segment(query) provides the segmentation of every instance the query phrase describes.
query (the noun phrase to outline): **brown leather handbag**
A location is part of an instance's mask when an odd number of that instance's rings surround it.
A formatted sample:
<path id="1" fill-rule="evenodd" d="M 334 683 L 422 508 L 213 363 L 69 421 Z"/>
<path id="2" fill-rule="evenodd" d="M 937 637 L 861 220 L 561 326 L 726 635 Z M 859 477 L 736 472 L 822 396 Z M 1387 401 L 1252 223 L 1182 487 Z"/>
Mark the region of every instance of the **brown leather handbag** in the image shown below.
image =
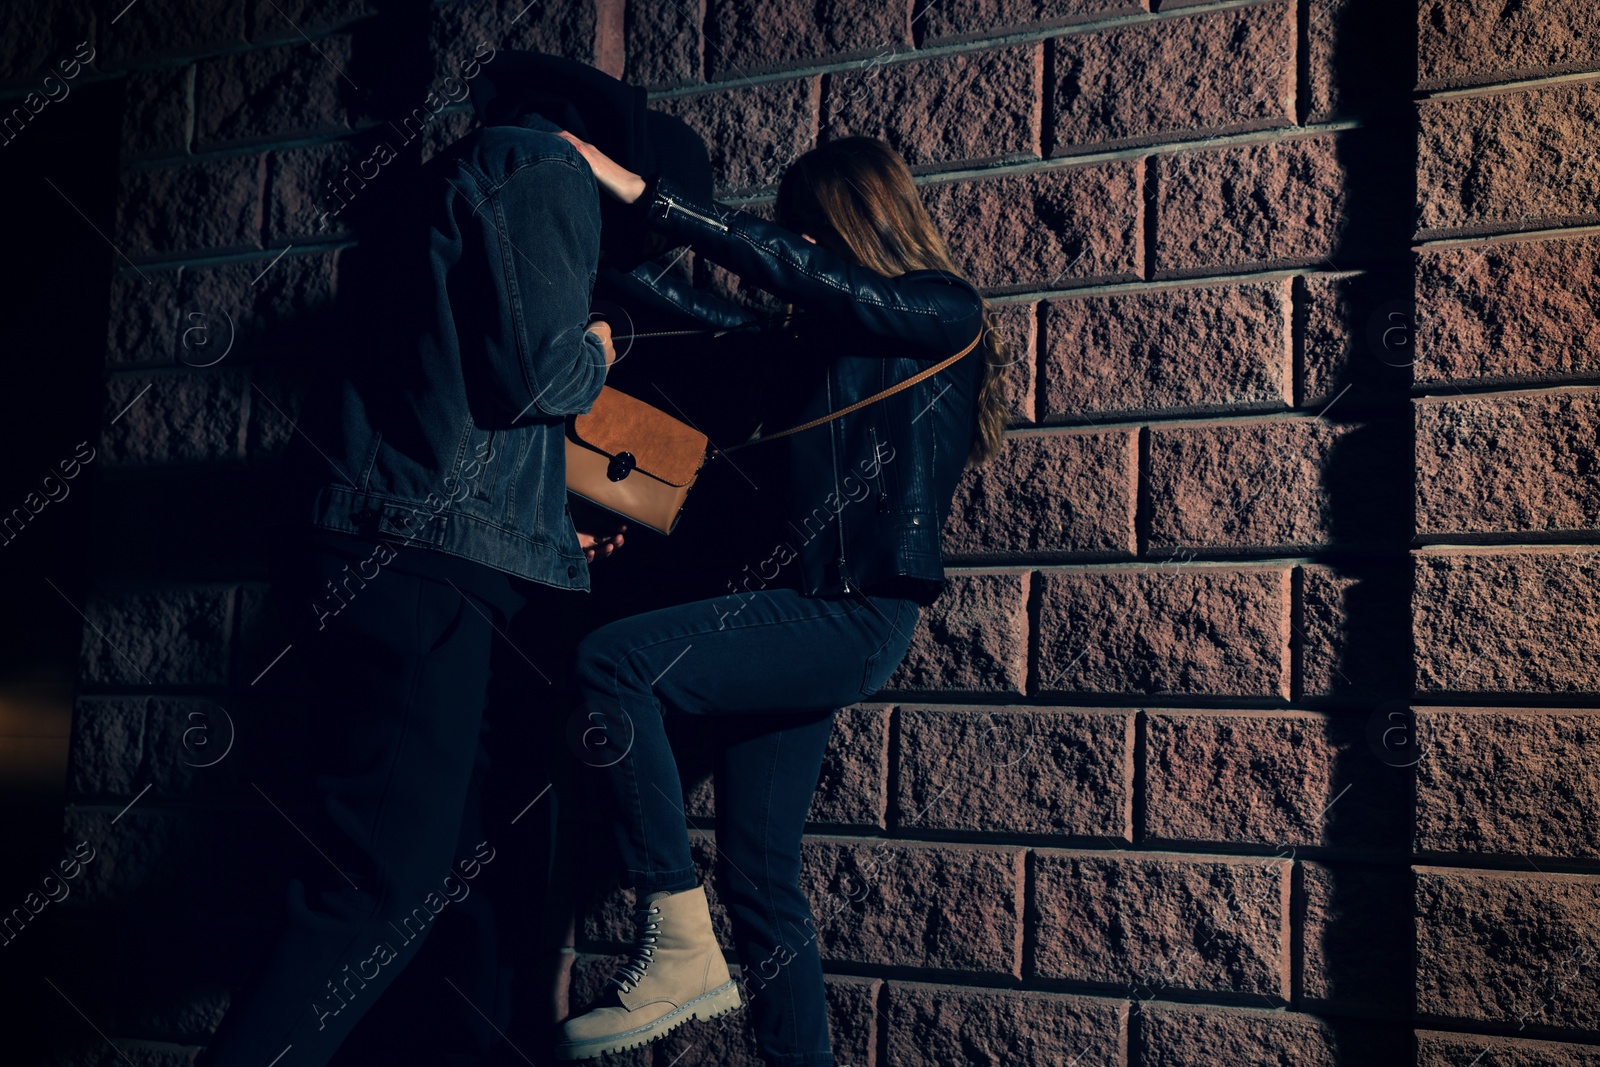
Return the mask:
<path id="1" fill-rule="evenodd" d="M 569 492 L 610 511 L 665 534 L 671 533 L 706 456 L 707 437 L 692 427 L 638 399 L 606 385 L 589 412 L 569 419 L 566 441 L 566 479 Z"/>
<path id="2" fill-rule="evenodd" d="M 606 385 L 588 413 L 568 419 L 566 441 L 566 481 L 569 492 L 600 507 L 667 535 L 672 532 L 707 455 L 708 438 L 696 429 L 638 399 Z M 830 422 L 903 390 L 951 366 L 974 350 L 983 337 L 982 331 L 965 349 L 885 390 L 815 420 L 718 451 L 719 455 L 785 437 Z"/>

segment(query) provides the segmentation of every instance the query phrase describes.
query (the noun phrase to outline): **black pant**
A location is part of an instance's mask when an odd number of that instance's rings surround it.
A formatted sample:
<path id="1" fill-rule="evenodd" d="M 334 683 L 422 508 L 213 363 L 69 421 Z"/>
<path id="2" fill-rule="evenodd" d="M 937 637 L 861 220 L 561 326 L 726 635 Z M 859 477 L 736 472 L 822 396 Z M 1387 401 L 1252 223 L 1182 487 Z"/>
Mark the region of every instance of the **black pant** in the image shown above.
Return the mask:
<path id="1" fill-rule="evenodd" d="M 437 927 L 453 926 L 479 949 L 435 1001 L 440 1013 L 467 1007 L 487 1018 L 497 1016 L 493 923 L 478 887 L 499 853 L 478 827 L 477 795 L 485 760 L 481 738 L 493 643 L 508 620 L 493 606 L 449 583 L 388 567 L 361 585 L 334 616 L 322 617 L 308 606 L 314 597 L 326 602 L 325 580 L 348 576 L 347 559 L 321 550 L 291 556 L 274 579 L 274 595 L 289 619 L 300 619 L 277 681 L 311 702 L 316 720 L 309 740 L 321 811 L 285 813 L 308 842 L 307 865 L 290 884 L 285 922 L 254 988 L 234 1004 L 208 1049 L 206 1064 L 293 1067 L 324 1066 Z M 530 692 L 520 711 L 539 715 L 538 692 Z M 485 1021 L 482 1047 L 494 1035 Z"/>

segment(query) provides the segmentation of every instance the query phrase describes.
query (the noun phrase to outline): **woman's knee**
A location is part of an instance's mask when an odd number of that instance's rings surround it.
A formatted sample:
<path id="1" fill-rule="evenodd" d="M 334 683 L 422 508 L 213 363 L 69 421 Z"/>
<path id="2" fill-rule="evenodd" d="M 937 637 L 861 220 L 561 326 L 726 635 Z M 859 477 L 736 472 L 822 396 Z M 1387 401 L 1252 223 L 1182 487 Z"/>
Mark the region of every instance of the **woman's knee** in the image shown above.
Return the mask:
<path id="1" fill-rule="evenodd" d="M 628 672 L 628 654 L 631 644 L 625 638 L 625 630 L 617 624 L 613 623 L 593 631 L 579 643 L 576 654 L 576 672 L 579 685 L 586 692 L 611 692 L 618 684 L 619 678 Z"/>

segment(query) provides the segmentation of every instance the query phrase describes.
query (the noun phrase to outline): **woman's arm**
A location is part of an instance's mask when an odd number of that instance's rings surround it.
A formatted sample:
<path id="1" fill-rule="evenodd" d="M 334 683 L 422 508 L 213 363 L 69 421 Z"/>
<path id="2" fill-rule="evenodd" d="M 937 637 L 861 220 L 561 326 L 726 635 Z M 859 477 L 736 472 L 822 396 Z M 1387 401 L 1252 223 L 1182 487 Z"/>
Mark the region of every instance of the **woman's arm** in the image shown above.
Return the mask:
<path id="1" fill-rule="evenodd" d="M 761 320 L 757 314 L 739 304 L 702 289 L 695 288 L 685 283 L 655 260 L 649 260 L 626 272 L 603 266 L 598 273 L 616 293 L 644 304 L 672 312 L 711 327 L 727 329 L 754 324 Z"/>
<path id="2" fill-rule="evenodd" d="M 930 359 L 952 354 L 969 344 L 983 329 L 981 296 L 966 281 L 943 271 L 916 271 L 892 279 L 854 264 L 766 220 L 716 204 L 696 203 L 664 177 L 649 182 L 621 167 L 591 145 L 564 133 L 585 157 L 605 191 L 625 202 L 642 202 L 652 226 L 676 240 L 692 244 L 696 251 L 780 298 L 809 309 L 854 317 L 874 334 L 908 340 L 930 350 Z"/>

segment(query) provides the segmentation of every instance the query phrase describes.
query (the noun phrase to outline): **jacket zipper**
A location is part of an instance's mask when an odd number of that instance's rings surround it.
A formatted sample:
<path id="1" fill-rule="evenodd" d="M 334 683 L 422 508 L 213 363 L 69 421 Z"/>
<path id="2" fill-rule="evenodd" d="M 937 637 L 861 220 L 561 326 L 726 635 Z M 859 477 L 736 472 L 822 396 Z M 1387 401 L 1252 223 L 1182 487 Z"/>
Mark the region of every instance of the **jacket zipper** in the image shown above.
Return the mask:
<path id="1" fill-rule="evenodd" d="M 869 433 L 871 437 L 873 451 L 872 462 L 878 474 L 877 481 L 877 496 L 878 504 L 877 509 L 879 514 L 887 514 L 889 510 L 888 495 L 884 486 L 884 477 L 881 471 L 881 461 L 882 451 L 878 439 L 875 426 L 869 426 Z"/>
<path id="2" fill-rule="evenodd" d="M 837 565 L 844 594 L 854 593 L 845 554 L 846 534 L 843 510 L 842 505 L 836 513 L 837 527 L 839 540 Z M 832 471 L 835 488 L 835 499 L 842 504 L 838 465 L 838 451 L 832 427 L 830 427 L 830 449 L 832 453 L 830 466 Z M 832 367 L 825 374 L 826 399 L 831 410 L 833 404 L 832 395 Z"/>
<path id="3" fill-rule="evenodd" d="M 660 195 L 666 204 L 668 214 L 675 209 L 682 213 L 700 221 L 724 233 L 728 231 L 728 226 L 715 219 L 689 209 L 669 195 L 664 193 Z"/>

